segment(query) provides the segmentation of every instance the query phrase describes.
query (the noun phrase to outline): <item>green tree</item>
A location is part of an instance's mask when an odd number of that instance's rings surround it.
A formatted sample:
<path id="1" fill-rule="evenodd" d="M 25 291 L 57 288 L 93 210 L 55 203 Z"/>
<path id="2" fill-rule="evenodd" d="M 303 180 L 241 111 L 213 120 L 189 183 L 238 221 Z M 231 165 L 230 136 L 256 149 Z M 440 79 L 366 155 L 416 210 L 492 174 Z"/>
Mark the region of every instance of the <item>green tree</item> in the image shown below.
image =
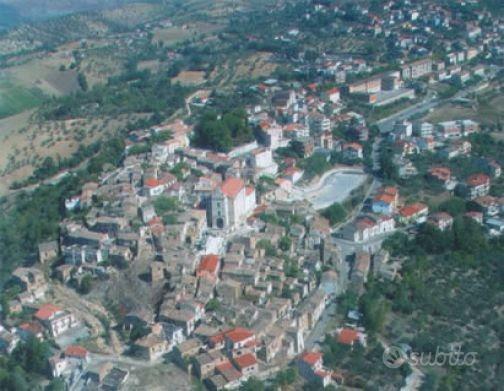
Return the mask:
<path id="1" fill-rule="evenodd" d="M 92 287 L 92 277 L 90 274 L 86 274 L 81 280 L 80 282 L 79 289 L 79 293 L 83 294 L 83 295 L 87 294 L 91 291 Z"/>
<path id="2" fill-rule="evenodd" d="M 345 209 L 341 204 L 337 203 L 333 203 L 333 204 L 324 210 L 323 209 L 322 215 L 329 220 L 330 224 L 334 225 L 341 222 L 345 219 L 346 215 L 346 211 Z"/>
<path id="3" fill-rule="evenodd" d="M 416 243 L 422 248 L 429 253 L 434 254 L 438 254 L 448 250 L 452 247 L 451 232 L 443 232 L 435 226 L 427 223 L 420 226 L 418 234 L 416 238 Z"/>
<path id="4" fill-rule="evenodd" d="M 290 237 L 288 236 L 283 236 L 279 241 L 279 248 L 283 251 L 288 251 L 291 249 L 292 241 Z"/>
<path id="5" fill-rule="evenodd" d="M 78 80 L 77 80 L 80 87 L 82 91 L 87 91 L 88 89 L 88 85 L 86 76 L 82 73 L 79 73 L 78 76 Z"/>
<path id="6" fill-rule="evenodd" d="M 294 383 L 296 380 L 298 376 L 298 372 L 297 372 L 296 368 L 290 367 L 286 369 L 278 372 L 275 378 L 275 384 L 279 385 L 280 386 L 286 386 Z"/>
<path id="7" fill-rule="evenodd" d="M 253 140 L 253 132 L 247 122 L 247 116 L 245 111 L 241 109 L 235 109 L 235 110 L 225 113 L 220 117 L 214 112 L 207 112 L 203 114 L 195 128 L 194 133 L 193 143 L 197 146 L 205 148 L 209 148 L 219 152 L 227 152 L 234 146 L 249 142 Z"/>
<path id="8" fill-rule="evenodd" d="M 220 303 L 218 299 L 215 298 L 211 298 L 213 299 L 209 300 L 205 307 L 205 310 L 210 312 L 217 311 L 220 307 Z"/>
<path id="9" fill-rule="evenodd" d="M 66 389 L 65 383 L 64 383 L 63 379 L 59 378 L 54 378 L 56 379 L 51 380 L 51 382 L 46 386 L 45 391 L 65 391 Z"/>
<path id="10" fill-rule="evenodd" d="M 157 214 L 161 216 L 166 214 L 170 212 L 172 213 L 177 211 L 178 206 L 178 202 L 176 198 L 172 197 L 161 196 L 157 198 L 156 198 L 153 204 Z"/>
<path id="11" fill-rule="evenodd" d="M 260 239 L 257 243 L 257 248 L 266 250 L 265 251 L 265 254 L 268 256 L 276 256 L 276 250 L 272 244 L 268 239 Z"/>
<path id="12" fill-rule="evenodd" d="M 454 197 L 442 202 L 439 206 L 439 210 L 442 211 L 449 213 L 452 216 L 458 216 L 466 212 L 466 202 L 462 199 L 458 197 Z"/>
<path id="13" fill-rule="evenodd" d="M 29 337 L 26 342 L 18 345 L 12 353 L 12 357 L 25 371 L 33 373 L 45 374 L 47 369 L 47 360 L 50 354 L 49 347 L 46 342 L 42 342 L 34 337 Z"/>
<path id="14" fill-rule="evenodd" d="M 239 389 L 241 391 L 264 391 L 265 388 L 263 382 L 258 379 L 255 377 L 250 377 L 246 382 L 242 383 Z"/>
<path id="15" fill-rule="evenodd" d="M 376 333 L 380 332 L 383 327 L 385 320 L 387 314 L 389 310 L 389 304 L 382 298 L 377 296 L 372 290 L 368 290 L 361 298 L 360 304 L 360 308 L 363 315 L 365 327 L 371 333 Z"/>
<path id="16" fill-rule="evenodd" d="M 331 168 L 331 164 L 327 161 L 327 157 L 321 153 L 316 153 L 311 156 L 300 162 L 300 166 L 305 170 L 305 175 L 309 178 L 318 175 L 322 174 Z"/>

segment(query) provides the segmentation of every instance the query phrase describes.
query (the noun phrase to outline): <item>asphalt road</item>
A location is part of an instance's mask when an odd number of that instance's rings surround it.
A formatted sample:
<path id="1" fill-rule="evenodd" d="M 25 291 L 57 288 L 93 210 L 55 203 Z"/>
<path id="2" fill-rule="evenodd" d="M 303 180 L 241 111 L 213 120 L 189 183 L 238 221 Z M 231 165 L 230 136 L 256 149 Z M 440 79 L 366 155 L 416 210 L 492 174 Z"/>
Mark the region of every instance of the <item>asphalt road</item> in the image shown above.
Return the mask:
<path id="1" fill-rule="evenodd" d="M 379 128 L 381 133 L 386 133 L 390 132 L 393 128 L 396 121 L 401 121 L 409 118 L 417 114 L 425 112 L 439 105 L 442 101 L 433 95 L 432 97 L 427 98 L 423 101 L 411 106 L 392 115 L 376 122 Z"/>
<path id="2" fill-rule="evenodd" d="M 457 92 L 454 96 L 447 99 L 439 99 L 436 93 L 431 93 L 422 101 L 381 120 L 377 121 L 376 124 L 379 128 L 381 133 L 387 133 L 392 130 L 395 122 L 407 119 L 415 115 L 429 110 L 445 102 L 455 99 L 465 98 L 468 95 L 476 91 L 480 88 L 481 84 L 468 87 Z M 492 79 L 496 74 L 498 69 L 492 72 L 488 79 Z"/>

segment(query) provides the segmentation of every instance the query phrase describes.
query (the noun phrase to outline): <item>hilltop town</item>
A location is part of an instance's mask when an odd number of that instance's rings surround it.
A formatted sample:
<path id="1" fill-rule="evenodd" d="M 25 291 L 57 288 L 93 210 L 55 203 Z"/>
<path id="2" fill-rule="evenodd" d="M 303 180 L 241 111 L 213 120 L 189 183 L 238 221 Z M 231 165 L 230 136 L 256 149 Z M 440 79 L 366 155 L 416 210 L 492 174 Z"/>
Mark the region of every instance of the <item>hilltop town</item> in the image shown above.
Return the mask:
<path id="1" fill-rule="evenodd" d="M 104 83 L 88 87 L 82 63 L 93 43 L 83 43 L 71 54 L 77 59 L 80 91 L 43 101 L 29 120 L 66 124 L 61 134 L 71 134 L 87 121 L 106 121 L 113 129 L 93 129 L 93 136 L 81 136 L 78 148 L 62 156 L 54 139 L 31 161 L 28 176 L 19 176 L 27 167 L 16 153 L 3 174 L 9 181 L 0 222 L 2 273 L 0 351 L 4 358 L 0 383 L 4 389 L 132 390 L 137 389 L 286 389 L 494 389 L 500 381 L 498 349 L 502 328 L 502 256 L 504 248 L 503 116 L 504 17 L 481 1 L 416 2 L 391 0 L 366 2 L 308 1 L 228 5 L 229 25 L 205 37 L 167 48 L 153 41 L 152 31 L 165 28 L 198 29 L 188 20 L 155 19 L 138 25 L 134 30 L 114 31 L 117 55 L 149 45 L 150 52 Z M 398 344 L 406 351 L 433 351 L 461 346 L 477 352 L 483 359 L 464 372 L 445 366 L 437 370 L 405 362 L 401 369 L 391 369 L 382 362 L 383 351 Z M 0 39 L 5 67 L 47 50 L 41 42 L 25 39 L 28 32 L 14 29 Z M 260 53 L 264 70 L 237 75 L 238 62 L 229 63 L 224 48 L 242 56 Z M 141 69 L 139 63 L 150 61 L 159 60 L 158 71 Z M 15 139 L 34 141 L 26 127 Z"/>

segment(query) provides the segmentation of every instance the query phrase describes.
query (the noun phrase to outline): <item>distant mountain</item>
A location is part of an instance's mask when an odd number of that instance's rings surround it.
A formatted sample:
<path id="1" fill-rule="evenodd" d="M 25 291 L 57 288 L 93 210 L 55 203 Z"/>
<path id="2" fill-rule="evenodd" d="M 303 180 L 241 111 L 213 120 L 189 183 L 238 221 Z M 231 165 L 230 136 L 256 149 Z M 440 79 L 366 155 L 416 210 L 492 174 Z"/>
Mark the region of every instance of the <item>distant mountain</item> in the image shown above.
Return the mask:
<path id="1" fill-rule="evenodd" d="M 142 2 L 142 0 L 0 0 L 0 29 L 8 28 L 16 25 L 24 21 L 37 21 L 46 19 L 52 17 L 70 14 L 76 12 L 101 10 L 120 6 L 126 4 L 136 2 Z M 152 2 L 152 0 L 147 0 L 144 2 Z"/>
<path id="2" fill-rule="evenodd" d="M 0 31 L 14 26 L 22 22 L 23 19 L 17 9 L 9 5 L 0 3 Z"/>

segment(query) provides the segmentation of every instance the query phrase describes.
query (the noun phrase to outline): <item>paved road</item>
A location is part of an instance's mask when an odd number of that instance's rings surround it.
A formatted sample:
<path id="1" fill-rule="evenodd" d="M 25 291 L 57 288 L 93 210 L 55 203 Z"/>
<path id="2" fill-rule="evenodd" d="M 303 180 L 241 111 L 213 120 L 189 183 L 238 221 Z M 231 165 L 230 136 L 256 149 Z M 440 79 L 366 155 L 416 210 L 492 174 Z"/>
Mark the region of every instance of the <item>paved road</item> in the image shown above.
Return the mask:
<path id="1" fill-rule="evenodd" d="M 382 119 L 376 122 L 379 128 L 381 133 L 387 133 L 392 130 L 395 122 L 407 119 L 417 114 L 425 112 L 443 103 L 456 99 L 464 98 L 473 92 L 478 91 L 482 84 L 480 84 L 458 91 L 454 96 L 447 99 L 439 99 L 436 93 L 430 93 L 424 100 L 394 114 L 388 117 Z M 495 70 L 494 75 L 495 77 L 496 72 Z M 488 78 L 491 79 L 493 75 Z"/>
<path id="2" fill-rule="evenodd" d="M 433 95 L 418 103 L 413 105 L 390 116 L 380 120 L 375 123 L 379 128 L 381 133 L 386 133 L 390 132 L 393 128 L 395 122 L 407 119 L 417 114 L 425 112 L 439 105 L 442 101 Z"/>
<path id="3" fill-rule="evenodd" d="M 397 231 L 392 231 L 392 232 L 385 234 L 380 235 L 369 240 L 361 242 L 354 242 L 341 238 L 332 237 L 333 242 L 340 248 L 342 256 L 346 257 L 355 253 L 359 251 L 374 252 L 380 248 L 381 248 L 382 242 L 389 236 Z"/>
<path id="4" fill-rule="evenodd" d="M 133 357 L 121 355 L 111 355 L 94 353 L 90 353 L 90 361 L 94 364 L 98 364 L 108 362 L 115 364 L 119 364 L 137 367 L 150 367 L 158 365 L 162 362 L 162 359 L 155 361 L 149 361 Z"/>
<path id="5" fill-rule="evenodd" d="M 375 172 L 379 171 L 381 167 L 380 164 L 380 147 L 382 139 L 383 138 L 379 136 L 375 138 L 375 139 L 372 146 L 372 151 L 371 155 L 373 167 L 373 171 Z"/>
<path id="6" fill-rule="evenodd" d="M 326 308 L 321 317 L 313 329 L 310 333 L 305 340 L 305 349 L 308 351 L 314 349 L 315 346 L 320 344 L 324 340 L 328 323 L 332 318 L 336 312 L 337 307 L 335 302 L 331 301 Z"/>

